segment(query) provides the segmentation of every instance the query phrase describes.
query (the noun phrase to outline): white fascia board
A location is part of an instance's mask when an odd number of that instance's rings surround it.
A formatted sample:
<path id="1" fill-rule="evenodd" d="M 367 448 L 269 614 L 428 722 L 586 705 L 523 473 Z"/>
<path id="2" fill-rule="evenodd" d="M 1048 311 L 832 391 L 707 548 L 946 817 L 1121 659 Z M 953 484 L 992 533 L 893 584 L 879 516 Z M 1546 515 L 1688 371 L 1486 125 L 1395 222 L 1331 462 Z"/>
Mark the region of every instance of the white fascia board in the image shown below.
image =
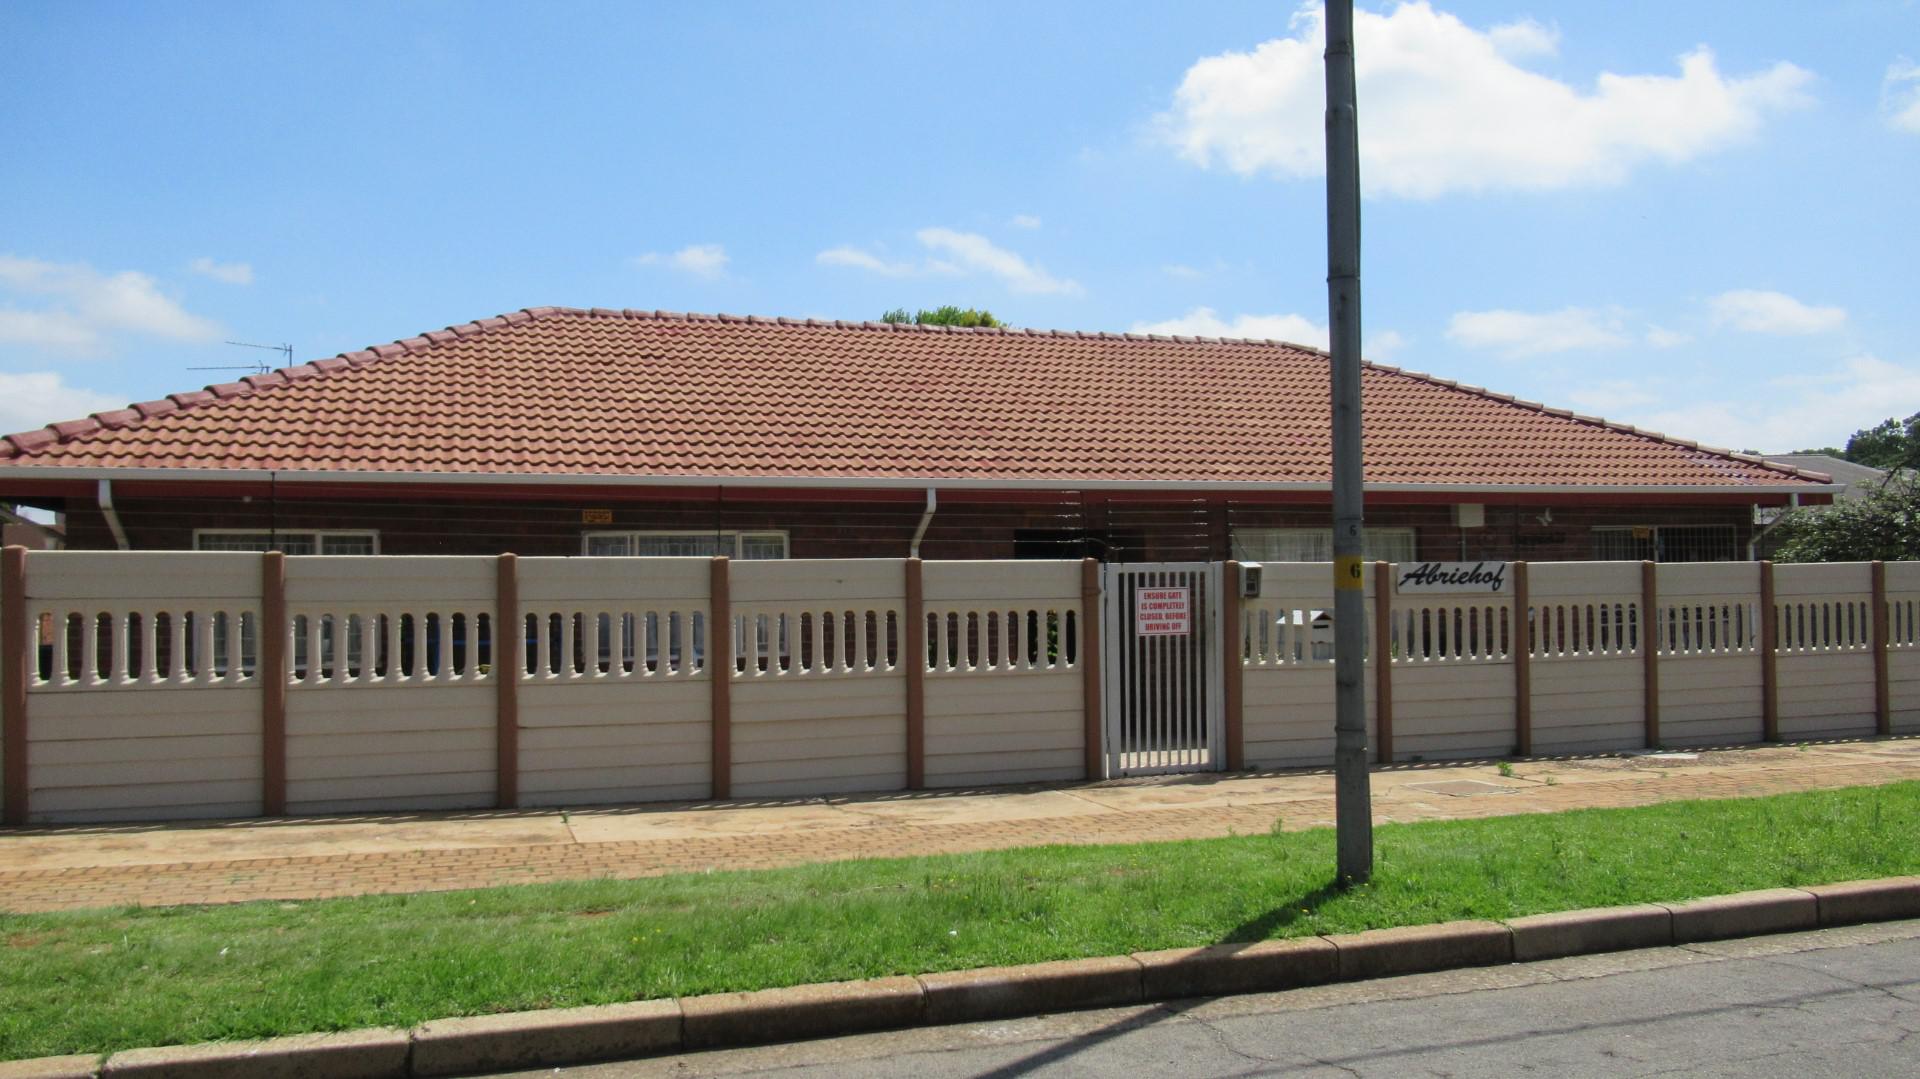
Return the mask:
<path id="1" fill-rule="evenodd" d="M 1331 492 L 1330 482 L 1202 480 L 1115 480 L 943 478 L 920 476 L 882 477 L 744 476 L 642 476 L 575 474 L 529 474 L 233 469 L 126 468 L 48 466 L 0 466 L 0 487 L 9 475 L 23 479 L 198 483 L 331 483 L 373 485 L 439 484 L 485 486 L 612 487 L 897 490 L 969 490 L 1283 492 Z M 1772 484 L 1685 485 L 1465 484 L 1366 483 L 1365 491 L 1381 493 L 1476 494 L 1722 494 L 1785 495 L 1844 491 L 1844 484 L 1801 481 Z"/>

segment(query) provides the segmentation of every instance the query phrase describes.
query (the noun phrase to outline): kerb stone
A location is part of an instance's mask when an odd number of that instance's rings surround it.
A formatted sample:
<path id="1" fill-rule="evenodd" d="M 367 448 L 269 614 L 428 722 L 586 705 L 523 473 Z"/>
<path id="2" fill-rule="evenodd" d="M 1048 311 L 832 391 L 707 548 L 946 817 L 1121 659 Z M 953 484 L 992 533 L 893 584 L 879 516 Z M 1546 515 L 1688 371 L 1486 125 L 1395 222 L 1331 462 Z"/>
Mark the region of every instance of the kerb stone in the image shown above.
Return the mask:
<path id="1" fill-rule="evenodd" d="M 677 999 L 437 1020 L 422 1025 L 414 1030 L 413 1074 L 419 1076 L 448 1076 L 629 1058 L 678 1050 L 682 1043 L 682 1012 Z"/>

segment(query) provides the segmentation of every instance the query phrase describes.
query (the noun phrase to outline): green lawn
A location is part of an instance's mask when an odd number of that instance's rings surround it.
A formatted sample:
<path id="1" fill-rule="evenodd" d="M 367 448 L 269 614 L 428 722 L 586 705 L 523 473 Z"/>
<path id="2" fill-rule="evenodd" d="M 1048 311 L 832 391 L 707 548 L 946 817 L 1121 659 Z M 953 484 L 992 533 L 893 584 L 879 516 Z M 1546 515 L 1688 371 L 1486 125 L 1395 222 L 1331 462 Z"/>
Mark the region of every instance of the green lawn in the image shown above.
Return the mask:
<path id="1" fill-rule="evenodd" d="M 455 893 L 209 907 L 0 916 L 0 1059 L 379 1025 L 407 1026 L 431 1018 L 1121 953 L 1133 951 L 1690 897 L 1758 888 L 1920 872 L 1920 782 L 1785 796 L 1380 827 L 1375 884 L 1346 894 L 1329 888 L 1334 834 L 1327 830 L 1142 845 L 1045 848 L 611 882 L 527 886 Z"/>

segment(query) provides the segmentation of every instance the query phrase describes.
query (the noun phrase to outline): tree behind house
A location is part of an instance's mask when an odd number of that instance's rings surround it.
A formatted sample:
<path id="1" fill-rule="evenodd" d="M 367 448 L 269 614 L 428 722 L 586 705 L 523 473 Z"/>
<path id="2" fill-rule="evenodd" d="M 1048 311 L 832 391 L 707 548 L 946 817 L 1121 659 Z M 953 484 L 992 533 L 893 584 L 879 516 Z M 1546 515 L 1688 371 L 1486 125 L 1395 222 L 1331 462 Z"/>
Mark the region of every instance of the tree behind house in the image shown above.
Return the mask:
<path id="1" fill-rule="evenodd" d="M 1780 562 L 1833 562 L 1920 559 L 1920 486 L 1909 472 L 1891 474 L 1883 485 L 1869 490 L 1865 498 L 1840 502 L 1832 506 L 1791 511 L 1775 527 L 1780 540 L 1773 559 Z"/>
<path id="2" fill-rule="evenodd" d="M 911 317 L 903 307 L 890 310 L 881 315 L 881 321 L 895 324 L 940 325 L 968 327 L 998 327 L 1006 325 L 986 310 L 970 308 L 962 309 L 953 305 L 946 305 L 933 310 L 920 309 Z"/>

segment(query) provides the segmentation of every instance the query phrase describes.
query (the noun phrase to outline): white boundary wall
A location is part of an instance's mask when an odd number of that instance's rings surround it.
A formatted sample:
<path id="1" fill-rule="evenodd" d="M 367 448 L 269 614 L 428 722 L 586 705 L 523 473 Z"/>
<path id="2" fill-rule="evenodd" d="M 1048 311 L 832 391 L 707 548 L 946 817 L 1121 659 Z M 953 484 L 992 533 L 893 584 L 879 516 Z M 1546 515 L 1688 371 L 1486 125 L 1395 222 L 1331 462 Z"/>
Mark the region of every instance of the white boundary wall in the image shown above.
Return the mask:
<path id="1" fill-rule="evenodd" d="M 907 784 L 906 679 L 901 659 L 888 643 L 898 637 L 903 616 L 904 569 L 898 560 L 796 560 L 734 563 L 732 582 L 735 651 L 739 661 L 732 690 L 733 794 L 737 797 L 771 797 L 901 789 Z"/>
<path id="2" fill-rule="evenodd" d="M 1528 567 L 1532 633 L 1531 660 L 1533 749 L 1538 755 L 1602 752 L 1638 745 L 1643 739 L 1644 665 L 1637 645 L 1642 571 L 1639 563 L 1530 563 Z"/>
<path id="3" fill-rule="evenodd" d="M 1007 562 L 925 562 L 923 586 L 930 658 L 926 682 L 926 780 L 929 787 L 1078 779 L 1084 774 L 1085 703 L 1081 667 L 1068 644 L 1081 640 L 1082 627 L 1099 613 L 1081 611 L 1079 562 Z"/>
<path id="4" fill-rule="evenodd" d="M 905 560 L 738 562 L 719 567 L 707 559 L 285 557 L 282 625 L 262 626 L 270 595 L 263 555 L 38 551 L 25 557 L 25 594 L 8 599 L 34 649 L 25 686 L 6 686 L 9 738 L 25 738 L 29 821 L 80 821 L 245 816 L 264 812 L 276 763 L 287 813 L 491 808 L 516 789 L 513 805 L 578 805 L 707 798 L 725 774 L 735 798 L 777 798 L 905 789 L 917 758 L 925 788 L 1082 778 L 1088 757 L 1085 651 L 1097 645 L 1098 611 L 1086 609 L 1080 562 L 924 562 L 918 608 L 910 611 Z M 1505 596 L 1391 597 L 1384 633 L 1369 577 L 1370 656 L 1368 727 L 1377 744 L 1381 726 L 1375 663 L 1389 663 L 1394 760 L 1511 754 L 1524 721 L 1537 754 L 1611 752 L 1646 744 L 1646 651 L 1655 647 L 1661 743 L 1674 746 L 1737 744 L 1765 737 L 1762 571 L 1757 563 L 1656 566 L 1654 609 L 1644 612 L 1639 563 L 1530 564 L 1527 611 Z M 1920 734 L 1920 564 L 1884 566 L 1885 636 L 1877 635 L 1874 567 L 1862 563 L 1773 569 L 1777 722 L 1782 740 L 1859 736 L 1877 730 L 1877 664 L 1884 650 L 1890 730 Z M 1247 767 L 1324 766 L 1332 760 L 1331 568 L 1324 564 L 1265 565 L 1261 595 L 1242 600 L 1237 634 L 1244 758 Z M 723 673 L 707 669 L 717 579 L 726 583 L 734 665 Z M 261 665 L 269 662 L 268 633 L 284 644 L 283 739 L 276 743 Z M 494 632 L 504 573 L 513 574 L 519 608 Z M 925 655 L 906 655 L 911 618 L 921 619 Z M 909 744 L 915 686 L 923 703 L 920 745 Z M 1523 666 L 1532 686 L 1525 710 L 1515 692 Z M 715 702 L 715 674 L 726 677 L 729 703 Z M 732 750 L 716 767 L 716 738 Z"/>
<path id="5" fill-rule="evenodd" d="M 1251 768 L 1303 767 L 1330 764 L 1334 750 L 1333 714 L 1335 691 L 1333 660 L 1331 565 L 1326 563 L 1276 564 L 1263 565 L 1260 597 L 1241 600 L 1242 623 L 1238 651 L 1243 670 L 1242 695 L 1244 762 Z M 1377 736 L 1378 702 L 1370 688 L 1366 696 L 1369 741 Z M 1369 612 L 1373 610 L 1375 574 L 1368 572 L 1366 586 Z M 1366 676 L 1372 686 L 1374 656 L 1368 655 Z"/>

